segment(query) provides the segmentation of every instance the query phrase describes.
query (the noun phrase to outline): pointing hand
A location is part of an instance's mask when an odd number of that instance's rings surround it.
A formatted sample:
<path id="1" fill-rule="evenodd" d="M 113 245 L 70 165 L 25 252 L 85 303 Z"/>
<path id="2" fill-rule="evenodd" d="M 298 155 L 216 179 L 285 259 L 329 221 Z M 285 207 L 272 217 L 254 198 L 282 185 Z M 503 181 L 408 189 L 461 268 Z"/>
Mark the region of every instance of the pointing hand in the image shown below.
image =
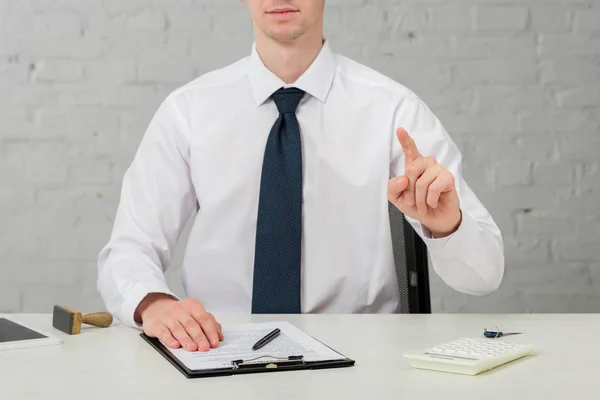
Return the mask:
<path id="1" fill-rule="evenodd" d="M 418 150 L 414 141 L 403 128 L 399 128 L 396 132 L 405 156 L 405 170 L 404 175 L 390 179 L 388 183 L 388 200 L 393 204 L 406 216 L 417 220 L 423 225 L 437 238 L 448 236 L 456 230 L 460 224 L 462 217 L 459 200 L 455 187 L 454 176 L 433 157 L 429 156 L 425 157 Z"/>

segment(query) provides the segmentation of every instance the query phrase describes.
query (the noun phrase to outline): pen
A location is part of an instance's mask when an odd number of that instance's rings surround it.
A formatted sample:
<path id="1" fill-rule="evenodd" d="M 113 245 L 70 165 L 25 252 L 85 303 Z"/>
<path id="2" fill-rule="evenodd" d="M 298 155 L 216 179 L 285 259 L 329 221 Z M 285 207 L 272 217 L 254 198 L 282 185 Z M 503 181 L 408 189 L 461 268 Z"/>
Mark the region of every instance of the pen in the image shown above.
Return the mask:
<path id="1" fill-rule="evenodd" d="M 269 333 L 253 345 L 252 349 L 254 350 L 258 350 L 259 349 L 268 343 L 272 340 L 277 336 L 278 336 L 280 332 L 280 331 L 279 327 Z"/>

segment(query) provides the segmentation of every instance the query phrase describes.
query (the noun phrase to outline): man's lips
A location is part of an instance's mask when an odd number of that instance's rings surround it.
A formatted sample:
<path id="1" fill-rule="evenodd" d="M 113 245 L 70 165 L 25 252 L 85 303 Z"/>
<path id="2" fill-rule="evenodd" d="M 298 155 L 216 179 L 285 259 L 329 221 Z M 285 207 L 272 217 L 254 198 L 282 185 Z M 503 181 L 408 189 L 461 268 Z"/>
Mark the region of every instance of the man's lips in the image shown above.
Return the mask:
<path id="1" fill-rule="evenodd" d="M 282 15 L 290 14 L 298 12 L 298 10 L 292 9 L 276 9 L 274 10 L 266 12 L 269 14 L 273 14 Z"/>

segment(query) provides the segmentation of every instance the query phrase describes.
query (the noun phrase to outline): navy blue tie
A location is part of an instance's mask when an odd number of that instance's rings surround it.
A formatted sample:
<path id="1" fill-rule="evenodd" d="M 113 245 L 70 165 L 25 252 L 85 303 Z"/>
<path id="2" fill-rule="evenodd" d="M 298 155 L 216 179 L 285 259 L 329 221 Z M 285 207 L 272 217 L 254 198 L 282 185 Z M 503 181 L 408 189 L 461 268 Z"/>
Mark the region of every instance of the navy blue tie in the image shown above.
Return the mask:
<path id="1" fill-rule="evenodd" d="M 276 91 L 272 96 L 279 112 L 279 116 L 272 128 L 266 145 L 262 170 L 258 211 L 252 302 L 252 313 L 280 313 L 284 314 L 301 312 L 300 292 L 301 264 L 302 181 L 302 150 L 299 125 L 296 116 L 296 110 L 305 92 L 295 87 Z"/>

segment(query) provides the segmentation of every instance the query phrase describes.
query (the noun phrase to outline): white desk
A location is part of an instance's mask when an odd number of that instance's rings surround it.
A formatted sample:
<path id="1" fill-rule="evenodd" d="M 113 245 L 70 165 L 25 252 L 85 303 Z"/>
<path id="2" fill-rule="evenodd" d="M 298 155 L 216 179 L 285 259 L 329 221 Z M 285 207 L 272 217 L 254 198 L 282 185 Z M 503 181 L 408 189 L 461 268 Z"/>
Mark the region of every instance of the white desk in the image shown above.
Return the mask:
<path id="1" fill-rule="evenodd" d="M 356 361 L 356 365 L 348 368 L 311 371 L 292 371 L 209 378 L 187 379 L 141 338 L 138 331 L 118 324 L 106 329 L 85 327 L 80 335 L 69 336 L 52 329 L 50 315 L 13 314 L 9 316 L 55 334 L 65 340 L 62 345 L 32 349 L 0 351 L 0 400 L 39 399 L 230 399 L 369 399 L 471 399 L 484 400 L 597 398 L 600 388 L 600 314 L 551 315 L 300 315 L 284 318 Z M 484 328 L 495 325 L 507 330 L 516 329 L 526 333 L 504 339 L 535 344 L 535 355 L 477 376 L 466 376 L 411 369 L 401 354 L 466 336 L 480 336 Z M 279 317 L 216 316 L 222 324 L 283 319 Z"/>

